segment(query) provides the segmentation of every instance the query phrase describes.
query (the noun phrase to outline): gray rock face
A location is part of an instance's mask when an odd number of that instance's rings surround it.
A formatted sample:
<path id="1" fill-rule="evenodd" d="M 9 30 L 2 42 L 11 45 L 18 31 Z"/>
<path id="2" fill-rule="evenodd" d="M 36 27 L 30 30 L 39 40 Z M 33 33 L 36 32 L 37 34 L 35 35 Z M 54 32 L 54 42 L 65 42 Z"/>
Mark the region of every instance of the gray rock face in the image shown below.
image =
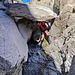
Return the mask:
<path id="1" fill-rule="evenodd" d="M 12 68 L 16 66 L 20 66 L 19 65 L 24 58 L 26 62 L 27 61 L 28 53 L 27 39 L 24 39 L 21 35 L 16 25 L 12 19 L 8 16 L 6 14 L 4 11 L 0 10 L 0 60 L 1 58 L 0 63 L 0 69 L 5 70 L 10 69 L 8 68 Z M 26 36 L 29 34 L 25 35 Z"/>
<path id="2" fill-rule="evenodd" d="M 13 3 L 22 3 L 22 1 L 20 0 L 13 0 Z"/>
<path id="3" fill-rule="evenodd" d="M 60 0 L 60 11 L 62 11 L 65 6 L 65 5 L 70 4 L 71 5 L 75 5 L 75 1 L 73 0 L 68 1 L 70 0 Z"/>

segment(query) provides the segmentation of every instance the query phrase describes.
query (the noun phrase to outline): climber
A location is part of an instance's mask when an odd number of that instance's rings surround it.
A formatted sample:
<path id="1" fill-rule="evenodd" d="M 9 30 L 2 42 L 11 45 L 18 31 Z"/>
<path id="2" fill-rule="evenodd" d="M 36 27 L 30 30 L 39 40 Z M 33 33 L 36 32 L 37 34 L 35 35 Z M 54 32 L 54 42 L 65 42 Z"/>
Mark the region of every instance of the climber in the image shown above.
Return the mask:
<path id="1" fill-rule="evenodd" d="M 41 28 L 42 33 L 40 42 L 37 44 L 41 47 L 42 47 L 42 43 L 44 39 L 45 38 L 50 45 L 50 38 L 49 31 L 51 27 L 51 23 L 48 21 L 41 21 L 43 22 L 38 22 L 37 25 L 40 29 Z"/>
<path id="2" fill-rule="evenodd" d="M 46 39 L 49 44 L 51 43 L 50 39 L 51 40 L 50 38 L 49 31 L 51 28 L 51 27 L 53 24 L 55 20 L 55 18 L 52 18 L 52 19 L 45 21 L 39 22 L 38 21 L 37 26 L 41 28 L 42 33 L 41 40 L 38 45 L 41 47 L 42 47 L 42 45 L 44 38 Z"/>

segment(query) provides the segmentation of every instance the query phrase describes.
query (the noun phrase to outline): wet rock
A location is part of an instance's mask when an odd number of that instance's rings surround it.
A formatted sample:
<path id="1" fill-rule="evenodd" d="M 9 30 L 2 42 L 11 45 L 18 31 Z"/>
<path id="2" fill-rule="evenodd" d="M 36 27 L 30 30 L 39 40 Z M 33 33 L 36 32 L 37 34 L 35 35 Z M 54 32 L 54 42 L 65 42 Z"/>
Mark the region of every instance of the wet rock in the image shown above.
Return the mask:
<path id="1" fill-rule="evenodd" d="M 58 72 L 54 62 L 53 58 L 47 54 L 42 50 L 39 50 L 41 49 L 37 46 L 32 44 L 30 45 L 29 46 L 29 56 L 28 61 L 24 64 L 23 71 L 22 70 L 23 75 L 49 75 L 47 74 L 52 75 L 60 75 L 59 70 Z"/>

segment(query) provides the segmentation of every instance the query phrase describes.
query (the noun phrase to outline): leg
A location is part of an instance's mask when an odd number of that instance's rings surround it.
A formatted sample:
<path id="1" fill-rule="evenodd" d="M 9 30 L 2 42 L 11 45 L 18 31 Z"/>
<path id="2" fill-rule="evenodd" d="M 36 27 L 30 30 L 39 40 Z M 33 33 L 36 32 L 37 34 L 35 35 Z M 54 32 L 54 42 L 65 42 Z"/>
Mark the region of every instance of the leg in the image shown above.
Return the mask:
<path id="1" fill-rule="evenodd" d="M 44 40 L 44 32 L 42 32 L 41 42 L 42 41 Z"/>
<path id="2" fill-rule="evenodd" d="M 44 35 L 45 37 L 44 32 L 42 32 L 41 40 L 38 45 L 41 47 L 42 47 L 42 43 L 44 39 Z"/>
<path id="3" fill-rule="evenodd" d="M 50 39 L 49 32 L 47 29 L 45 32 L 46 35 L 46 39 L 49 44 L 51 43 Z"/>

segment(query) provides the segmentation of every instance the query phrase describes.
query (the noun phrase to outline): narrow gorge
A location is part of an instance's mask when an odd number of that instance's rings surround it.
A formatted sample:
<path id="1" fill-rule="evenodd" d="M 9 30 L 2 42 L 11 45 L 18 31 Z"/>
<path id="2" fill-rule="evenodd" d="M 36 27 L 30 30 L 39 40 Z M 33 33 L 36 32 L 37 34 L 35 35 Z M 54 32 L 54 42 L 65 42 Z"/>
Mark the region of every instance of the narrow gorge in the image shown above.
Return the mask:
<path id="1" fill-rule="evenodd" d="M 0 75 L 75 75 L 75 1 L 73 0 L 39 0 L 31 0 L 28 4 L 48 7 L 49 8 L 53 11 L 58 15 L 55 19 L 55 20 L 49 32 L 50 32 L 51 40 L 51 44 L 45 47 L 42 48 L 44 49 L 40 49 L 40 47 L 31 41 L 28 40 L 31 38 L 31 37 L 34 25 L 34 23 L 30 21 L 32 20 L 25 19 L 20 22 L 20 19 L 22 19 L 22 17 L 16 17 L 14 18 L 10 16 L 12 14 L 7 14 L 6 9 L 7 11 L 7 7 L 3 5 L 5 4 L 1 2 L 3 1 L 0 1 Z M 29 26 L 28 23 L 28 22 L 30 22 Z M 9 2 L 10 4 L 10 0 L 8 0 Z M 15 1 L 17 0 L 13 0 Z M 20 0 L 19 1 L 20 3 Z"/>

